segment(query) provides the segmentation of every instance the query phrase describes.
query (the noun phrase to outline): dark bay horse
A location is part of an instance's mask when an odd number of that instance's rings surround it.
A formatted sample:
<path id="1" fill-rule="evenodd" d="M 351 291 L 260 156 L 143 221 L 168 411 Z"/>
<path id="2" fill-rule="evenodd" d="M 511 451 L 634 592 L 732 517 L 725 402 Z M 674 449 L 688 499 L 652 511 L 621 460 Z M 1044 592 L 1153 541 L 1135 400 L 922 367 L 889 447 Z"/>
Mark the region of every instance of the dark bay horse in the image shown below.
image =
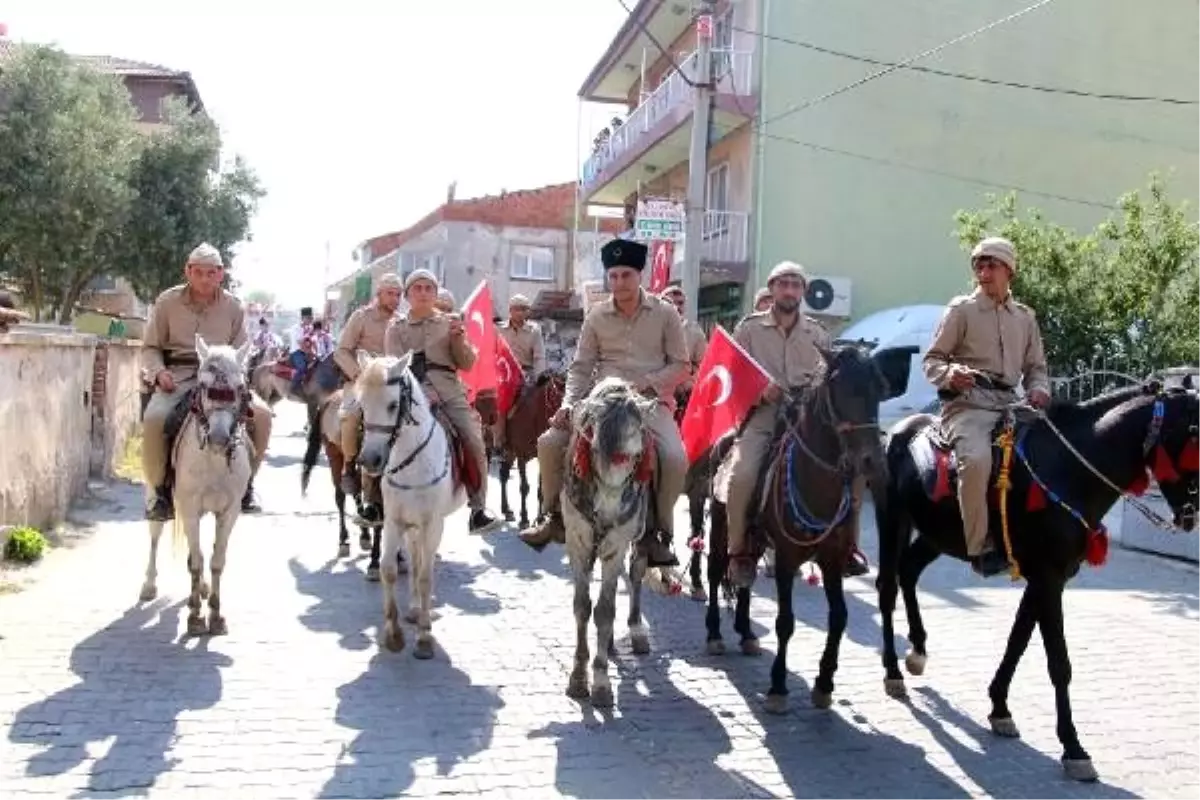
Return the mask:
<path id="1" fill-rule="evenodd" d="M 499 478 L 501 493 L 501 511 L 506 520 L 513 521 L 514 515 L 509 503 L 507 488 L 512 466 L 516 463 L 519 479 L 520 507 L 519 526 L 525 528 L 531 523 L 526 504 L 531 489 L 527 475 L 527 464 L 537 457 L 537 440 L 549 427 L 549 420 L 561 404 L 565 391 L 566 379 L 562 372 L 547 372 L 542 374 L 534 384 L 523 392 L 507 418 L 504 445 L 497 451 L 500 457 Z M 544 506 L 539 476 L 537 492 L 537 519 L 541 518 Z"/>
<path id="2" fill-rule="evenodd" d="M 1103 516 L 1123 494 L 1141 494 L 1152 474 L 1173 512 L 1175 525 L 1189 532 L 1195 527 L 1198 459 L 1197 425 L 1200 406 L 1195 393 L 1185 388 L 1164 389 L 1157 381 L 1105 394 L 1080 404 L 1056 404 L 1030 423 L 1016 423 L 1007 501 L 1010 555 L 1027 581 L 1002 659 L 988 690 L 992 705 L 988 720 L 994 733 L 1005 738 L 1019 736 L 1007 702 L 1012 677 L 1036 627 L 1040 629 L 1056 699 L 1057 733 L 1064 750 L 1061 761 L 1068 776 L 1079 781 L 1097 780 L 1097 772 L 1076 734 L 1068 691 L 1072 673 L 1065 637 L 1062 595 L 1067 581 L 1077 573 L 1083 560 L 1102 564 L 1108 537 L 1100 530 Z M 915 590 L 922 571 L 942 553 L 965 561 L 964 533 L 956 497 L 943 491 L 937 502 L 930 497 L 931 468 L 918 466 L 911 445 L 937 421 L 924 413 L 900 422 L 891 432 L 886 456 L 889 473 L 885 501 L 876 500 L 880 547 L 880 568 L 877 584 L 882 621 L 885 687 L 889 695 L 903 698 L 905 689 L 895 650 L 893 620 L 898 587 L 903 594 L 912 649 L 904 661 L 911 675 L 922 675 L 927 661 L 927 639 Z M 999 527 L 997 502 L 991 499 L 992 533 L 997 534 L 997 546 L 1007 551 Z"/>
<path id="3" fill-rule="evenodd" d="M 704 524 L 705 506 L 711 495 L 711 486 L 717 468 L 732 446 L 737 432 L 730 431 L 719 439 L 713 446 L 704 452 L 690 465 L 685 478 L 683 494 L 688 499 L 689 519 L 689 530 L 688 547 L 691 553 L 688 565 L 691 597 L 702 602 L 708 596 L 702 581 L 705 534 Z M 681 425 L 691 394 L 691 389 L 676 391 L 677 407 L 675 413 L 676 424 Z"/>
<path id="4" fill-rule="evenodd" d="M 748 539 L 755 553 L 760 555 L 768 539 L 776 554 L 775 576 L 778 608 L 775 626 L 779 646 L 771 670 L 771 686 L 766 699 L 766 711 L 783 714 L 787 705 L 787 647 L 794 630 L 793 583 L 800 566 L 813 559 L 822 571 L 824 589 L 829 608 L 826 643 L 812 691 L 812 703 L 821 709 L 831 706 L 840 645 L 847 622 L 847 609 L 843 591 L 843 571 L 855 545 L 858 510 L 853 498 L 853 483 L 861 476 L 874 475 L 884 466 L 878 428 L 878 407 L 888 388 L 879 367 L 860 347 L 850 344 L 833 351 L 820 350 L 825 374 L 817 384 L 791 392 L 780 404 L 774 443 L 764 466 L 765 472 L 749 511 Z M 706 617 L 708 649 L 713 655 L 725 652 L 720 630 L 719 592 L 728 568 L 726 506 L 714 497 L 712 502 L 709 566 L 709 599 Z M 758 654 L 760 646 L 749 625 L 750 589 L 737 589 L 735 595 L 735 626 L 743 653 Z"/>

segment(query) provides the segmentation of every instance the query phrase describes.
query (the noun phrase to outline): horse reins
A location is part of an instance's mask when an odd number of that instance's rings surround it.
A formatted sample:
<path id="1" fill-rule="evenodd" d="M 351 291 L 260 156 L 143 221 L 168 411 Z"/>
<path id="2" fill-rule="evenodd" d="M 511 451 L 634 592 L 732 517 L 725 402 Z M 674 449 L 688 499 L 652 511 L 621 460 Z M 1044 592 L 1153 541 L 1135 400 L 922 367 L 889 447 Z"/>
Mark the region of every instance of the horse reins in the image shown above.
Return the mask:
<path id="1" fill-rule="evenodd" d="M 390 456 L 402 427 L 407 423 L 416 425 L 416 421 L 412 414 L 413 398 L 411 386 L 405 376 L 390 378 L 387 382 L 389 386 L 400 385 L 395 421 L 391 425 L 366 422 L 365 417 L 363 423 L 364 431 L 388 433 L 387 451 Z M 445 462 L 442 471 L 428 482 L 419 486 L 402 484 L 395 480 L 393 476 L 414 463 L 416 459 L 430 443 L 439 423 L 435 415 L 431 414 L 431 423 L 428 431 L 419 444 L 403 459 L 395 466 L 385 470 L 385 477 L 391 485 L 397 488 L 407 490 L 427 488 L 441 481 L 450 470 L 450 449 L 447 445 Z"/>

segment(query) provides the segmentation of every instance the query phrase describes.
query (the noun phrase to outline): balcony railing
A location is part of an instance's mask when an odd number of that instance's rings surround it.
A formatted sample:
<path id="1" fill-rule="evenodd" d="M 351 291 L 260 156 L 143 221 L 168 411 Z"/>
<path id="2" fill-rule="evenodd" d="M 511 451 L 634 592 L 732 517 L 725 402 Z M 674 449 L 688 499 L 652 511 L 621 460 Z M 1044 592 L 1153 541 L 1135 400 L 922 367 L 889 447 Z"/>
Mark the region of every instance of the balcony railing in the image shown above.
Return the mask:
<path id="1" fill-rule="evenodd" d="M 693 103 L 692 87 L 683 79 L 684 74 L 691 80 L 696 76 L 696 56 L 694 52 L 681 63 L 679 72 L 673 71 L 628 117 L 584 164 L 582 170 L 582 181 L 585 186 L 592 184 L 605 168 L 634 148 L 642 137 L 676 109 Z M 750 95 L 752 90 L 752 52 L 714 49 L 711 53 L 711 64 L 718 94 Z"/>
<path id="2" fill-rule="evenodd" d="M 712 262 L 733 263 L 745 261 L 748 257 L 748 227 L 749 215 L 744 212 L 709 210 L 704 214 L 700 247 L 701 253 L 701 262 Z"/>

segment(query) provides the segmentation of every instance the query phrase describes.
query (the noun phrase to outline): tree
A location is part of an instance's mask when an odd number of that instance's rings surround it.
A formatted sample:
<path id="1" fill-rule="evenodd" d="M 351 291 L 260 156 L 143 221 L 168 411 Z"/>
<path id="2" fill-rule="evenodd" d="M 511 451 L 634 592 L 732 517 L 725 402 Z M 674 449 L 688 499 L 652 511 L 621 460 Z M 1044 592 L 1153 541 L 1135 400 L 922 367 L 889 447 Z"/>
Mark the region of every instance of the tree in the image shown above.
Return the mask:
<path id="1" fill-rule="evenodd" d="M 271 307 L 275 305 L 276 299 L 274 293 L 266 290 L 257 289 L 247 292 L 243 299 L 249 303 L 257 303 L 265 307 Z"/>
<path id="2" fill-rule="evenodd" d="M 1118 213 L 1084 236 L 1046 220 L 1036 208 L 1019 214 L 1015 192 L 1001 198 L 989 194 L 987 209 L 971 212 L 960 210 L 955 216 L 959 241 L 968 250 L 985 235 L 996 234 L 1009 238 L 1017 248 L 1019 267 L 1013 283 L 1014 296 L 1037 311 L 1051 373 L 1065 376 L 1086 370 L 1099 360 L 1128 364 L 1144 373 L 1173 366 L 1196 363 L 1200 321 L 1200 275 L 1197 250 L 1200 236 L 1195 225 L 1187 220 L 1187 203 L 1171 204 L 1159 175 L 1150 175 L 1146 200 L 1138 190 L 1125 194 L 1118 200 Z"/>
<path id="3" fill-rule="evenodd" d="M 88 281 L 104 272 L 107 265 L 100 256 L 127 216 L 133 195 L 128 180 L 137 135 L 133 125 L 137 114 L 120 79 L 72 62 L 66 54 L 49 47 L 17 46 L 0 71 L 0 273 L 17 285 L 39 321 L 47 310 L 66 321 Z"/>
<path id="4" fill-rule="evenodd" d="M 181 104 L 172 104 L 164 113 L 168 126 L 151 134 L 136 159 L 132 172 L 132 186 L 135 193 L 132 210 L 119 242 L 118 270 L 129 279 L 139 297 L 148 303 L 165 289 L 181 282 L 186 257 L 199 242 L 206 241 L 218 249 L 229 265 L 234 246 L 249 239 L 250 223 L 259 201 L 265 194 L 253 172 L 239 156 L 228 169 L 219 169 L 221 142 L 218 128 L 206 117 L 190 115 Z"/>

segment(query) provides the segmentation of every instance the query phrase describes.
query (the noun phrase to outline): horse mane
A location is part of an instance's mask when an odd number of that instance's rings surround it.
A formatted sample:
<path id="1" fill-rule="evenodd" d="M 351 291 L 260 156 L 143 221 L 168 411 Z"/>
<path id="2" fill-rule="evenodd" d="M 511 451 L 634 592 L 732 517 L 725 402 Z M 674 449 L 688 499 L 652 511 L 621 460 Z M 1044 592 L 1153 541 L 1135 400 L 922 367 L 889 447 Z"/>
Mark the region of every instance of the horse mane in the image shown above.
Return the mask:
<path id="1" fill-rule="evenodd" d="M 1129 401 L 1148 395 L 1144 385 L 1137 384 L 1101 394 L 1083 401 L 1076 401 L 1068 399 L 1053 399 L 1047 410 L 1047 416 L 1056 424 L 1068 426 L 1080 422 L 1091 423 L 1095 422 L 1097 413 L 1103 414 Z"/>
<path id="2" fill-rule="evenodd" d="M 390 367 L 394 365 L 395 359 L 385 358 L 372 359 L 360 373 L 356 382 L 357 387 L 361 389 L 382 388 L 387 386 Z"/>
<path id="3" fill-rule="evenodd" d="M 630 384 L 623 380 L 611 377 L 603 379 L 580 404 L 579 428 L 593 427 L 596 447 L 606 458 L 617 452 L 620 447 L 624 423 L 637 408 L 637 395 Z"/>

